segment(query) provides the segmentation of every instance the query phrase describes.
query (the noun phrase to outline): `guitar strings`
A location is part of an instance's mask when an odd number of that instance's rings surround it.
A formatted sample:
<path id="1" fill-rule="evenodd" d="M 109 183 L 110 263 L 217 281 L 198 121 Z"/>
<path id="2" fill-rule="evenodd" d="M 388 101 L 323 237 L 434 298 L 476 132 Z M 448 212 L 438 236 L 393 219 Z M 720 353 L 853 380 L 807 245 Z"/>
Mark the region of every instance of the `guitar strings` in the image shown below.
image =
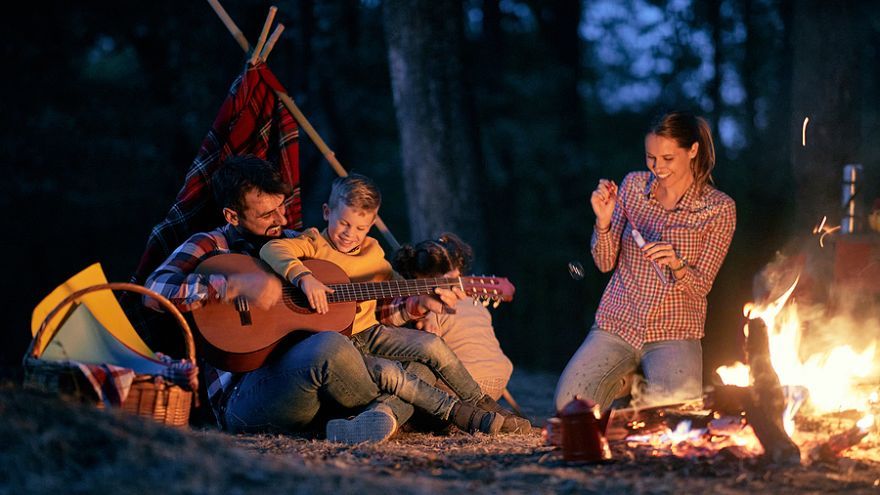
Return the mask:
<path id="1" fill-rule="evenodd" d="M 394 297 L 403 297 L 433 294 L 435 288 L 445 288 L 460 287 L 469 295 L 489 295 L 496 296 L 500 295 L 499 290 L 483 288 L 481 294 L 478 288 L 474 290 L 474 285 L 501 285 L 492 277 L 460 277 L 456 278 L 436 278 L 396 280 L 377 282 L 367 282 L 336 284 L 329 284 L 328 287 L 336 291 L 327 295 L 328 303 L 335 303 L 367 300 L 388 299 Z M 288 286 L 282 289 L 282 300 L 275 306 L 292 304 L 302 307 L 308 307 L 308 300 L 304 293 L 296 287 Z"/>

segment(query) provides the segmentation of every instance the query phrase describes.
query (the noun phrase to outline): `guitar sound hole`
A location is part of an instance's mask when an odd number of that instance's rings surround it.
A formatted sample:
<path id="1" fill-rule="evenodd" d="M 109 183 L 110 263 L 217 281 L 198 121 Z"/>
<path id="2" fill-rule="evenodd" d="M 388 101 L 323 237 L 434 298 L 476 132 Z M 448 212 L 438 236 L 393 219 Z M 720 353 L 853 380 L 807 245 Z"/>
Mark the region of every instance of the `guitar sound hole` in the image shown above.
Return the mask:
<path id="1" fill-rule="evenodd" d="M 292 288 L 286 288 L 283 293 L 282 301 L 286 307 L 295 312 L 300 313 L 313 313 L 309 305 L 308 300 L 304 293 L 298 289 Z"/>

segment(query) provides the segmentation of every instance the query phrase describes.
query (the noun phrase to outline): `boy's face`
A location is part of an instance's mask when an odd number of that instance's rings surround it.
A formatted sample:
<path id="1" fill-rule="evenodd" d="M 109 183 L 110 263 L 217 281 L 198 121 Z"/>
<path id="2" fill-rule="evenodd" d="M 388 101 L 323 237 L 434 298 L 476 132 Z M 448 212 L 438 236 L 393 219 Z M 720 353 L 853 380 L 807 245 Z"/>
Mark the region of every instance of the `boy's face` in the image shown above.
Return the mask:
<path id="1" fill-rule="evenodd" d="M 325 203 L 323 207 L 323 215 L 328 224 L 328 235 L 335 248 L 344 253 L 348 253 L 360 246 L 375 221 L 377 212 L 360 209 L 341 204 L 331 208 Z"/>

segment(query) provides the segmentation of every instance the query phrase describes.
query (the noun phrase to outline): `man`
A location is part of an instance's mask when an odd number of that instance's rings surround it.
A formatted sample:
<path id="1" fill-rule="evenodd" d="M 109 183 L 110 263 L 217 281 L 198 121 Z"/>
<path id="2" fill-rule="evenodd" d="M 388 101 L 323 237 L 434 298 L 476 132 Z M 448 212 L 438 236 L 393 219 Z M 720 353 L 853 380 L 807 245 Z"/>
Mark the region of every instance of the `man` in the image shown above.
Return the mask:
<path id="1" fill-rule="evenodd" d="M 397 424 L 389 424 L 388 408 L 395 412 L 390 417 L 409 417 L 413 407 L 394 396 L 382 394 L 373 381 L 361 355 L 348 338 L 335 332 L 322 332 L 310 336 L 271 358 L 262 368 L 246 373 L 230 373 L 205 364 L 208 397 L 220 427 L 232 431 L 294 431 L 313 426 L 341 408 L 348 409 L 368 405 L 367 409 L 337 431 L 328 431 L 328 437 L 348 443 L 385 440 L 396 430 Z M 267 309 L 281 298 L 281 284 L 277 278 L 266 274 L 207 275 L 194 273 L 197 266 L 209 256 L 220 253 L 239 253 L 257 257 L 260 249 L 268 240 L 298 235 L 295 231 L 285 229 L 285 200 L 289 188 L 270 164 L 254 156 L 232 157 L 213 175 L 210 183 L 227 224 L 213 231 L 195 234 L 182 244 L 146 279 L 145 286 L 163 295 L 183 311 L 191 311 L 203 305 L 231 301 L 240 295 L 256 306 Z M 442 311 L 443 304 L 437 298 L 421 296 L 417 303 L 425 310 Z M 448 304 L 454 304 L 461 296 L 451 291 L 444 291 L 438 295 Z M 146 306 L 159 310 L 154 301 L 144 299 Z M 406 379 L 417 380 L 419 375 L 408 374 Z"/>

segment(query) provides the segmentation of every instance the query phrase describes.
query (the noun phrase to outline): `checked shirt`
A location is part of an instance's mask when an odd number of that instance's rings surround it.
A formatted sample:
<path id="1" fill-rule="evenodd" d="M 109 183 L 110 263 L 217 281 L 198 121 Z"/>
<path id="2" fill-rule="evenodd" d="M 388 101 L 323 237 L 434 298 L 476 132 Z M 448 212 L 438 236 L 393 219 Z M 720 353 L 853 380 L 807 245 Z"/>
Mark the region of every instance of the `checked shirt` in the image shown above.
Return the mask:
<path id="1" fill-rule="evenodd" d="M 706 297 L 726 255 L 735 229 L 736 217 L 734 200 L 707 184 L 701 196 L 692 185 L 672 210 L 667 210 L 655 199 L 656 180 L 651 172 L 631 172 L 622 181 L 610 228 L 607 232 L 600 232 L 594 227 L 591 243 L 591 252 L 596 265 L 602 273 L 615 270 L 602 297 L 596 315 L 596 324 L 600 329 L 619 336 L 638 350 L 646 343 L 667 340 L 698 339 L 703 337 L 707 305 Z M 634 226 L 648 243 L 662 241 L 671 243 L 679 258 L 686 260 L 684 276 L 677 280 L 668 267 L 662 269 L 665 282 L 661 280 L 630 234 Z"/>

